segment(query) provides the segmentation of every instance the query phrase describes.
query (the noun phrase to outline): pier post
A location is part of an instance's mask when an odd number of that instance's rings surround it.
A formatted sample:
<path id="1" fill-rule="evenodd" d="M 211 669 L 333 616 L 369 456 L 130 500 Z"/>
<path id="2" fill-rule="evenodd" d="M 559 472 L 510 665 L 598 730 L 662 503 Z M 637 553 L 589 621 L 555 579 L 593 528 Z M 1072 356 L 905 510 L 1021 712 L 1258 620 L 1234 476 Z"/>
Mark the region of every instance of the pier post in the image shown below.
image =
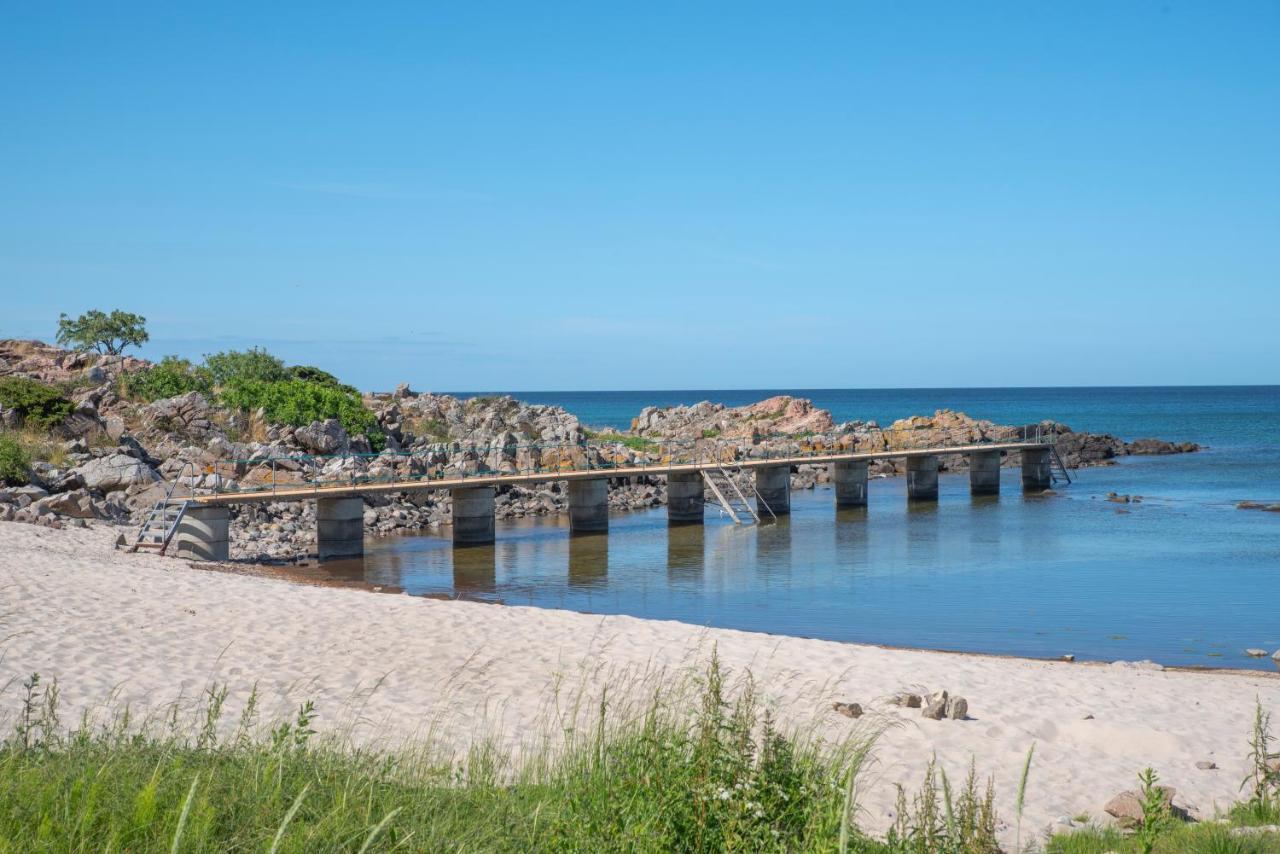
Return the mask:
<path id="1" fill-rule="evenodd" d="M 319 498 L 316 503 L 318 559 L 322 561 L 341 558 L 358 557 L 363 556 L 364 514 L 364 498 L 356 497 Z"/>
<path id="2" fill-rule="evenodd" d="M 832 464 L 831 476 L 835 486 L 836 507 L 852 507 L 867 506 L 868 464 L 866 460 L 836 462 Z"/>
<path id="3" fill-rule="evenodd" d="M 930 501 L 936 501 L 938 497 L 938 457 L 933 455 L 907 457 L 907 487 L 909 500 Z"/>
<path id="4" fill-rule="evenodd" d="M 1000 451 L 983 451 L 969 453 L 970 477 L 970 490 L 972 495 L 994 495 L 1000 492 L 1001 456 Z"/>
<path id="5" fill-rule="evenodd" d="M 669 524 L 703 524 L 705 502 L 703 477 L 700 472 L 670 473 L 667 478 L 667 500 Z"/>
<path id="6" fill-rule="evenodd" d="M 177 557 L 200 560 L 229 561 L 229 528 L 230 512 L 227 506 L 204 506 L 192 504 L 187 509 L 174 534 L 173 541 L 174 553 Z"/>
<path id="7" fill-rule="evenodd" d="M 757 505 L 762 500 L 776 517 L 790 513 L 790 465 L 760 467 L 755 469 L 755 488 L 758 496 Z M 757 513 L 762 516 L 768 515 L 762 506 L 757 506 Z"/>
<path id="8" fill-rule="evenodd" d="M 1051 487 L 1052 481 L 1050 462 L 1050 447 L 1022 449 L 1021 454 L 1021 478 L 1024 491 L 1042 491 Z"/>
<path id="9" fill-rule="evenodd" d="M 609 526 L 608 481 L 604 477 L 584 480 L 568 480 L 568 497 L 571 534 L 584 533 L 607 532 Z"/>
<path id="10" fill-rule="evenodd" d="M 458 487 L 451 490 L 452 502 L 453 546 L 485 545 L 495 543 L 495 489 L 489 485 L 479 487 Z"/>

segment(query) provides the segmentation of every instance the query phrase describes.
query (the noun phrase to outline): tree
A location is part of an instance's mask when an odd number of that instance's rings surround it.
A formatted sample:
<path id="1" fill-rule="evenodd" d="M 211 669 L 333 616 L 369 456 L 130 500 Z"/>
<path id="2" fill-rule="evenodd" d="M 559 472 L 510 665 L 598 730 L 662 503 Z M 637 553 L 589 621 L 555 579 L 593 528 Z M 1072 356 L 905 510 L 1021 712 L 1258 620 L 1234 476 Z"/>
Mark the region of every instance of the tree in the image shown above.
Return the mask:
<path id="1" fill-rule="evenodd" d="M 120 355 L 127 346 L 138 346 L 150 339 L 145 329 L 145 317 L 114 309 L 109 315 L 97 309 L 89 311 L 74 319 L 68 317 L 65 313 L 60 315 L 57 339 L 58 344 L 73 346 L 77 350 L 92 350 L 104 355 Z"/>

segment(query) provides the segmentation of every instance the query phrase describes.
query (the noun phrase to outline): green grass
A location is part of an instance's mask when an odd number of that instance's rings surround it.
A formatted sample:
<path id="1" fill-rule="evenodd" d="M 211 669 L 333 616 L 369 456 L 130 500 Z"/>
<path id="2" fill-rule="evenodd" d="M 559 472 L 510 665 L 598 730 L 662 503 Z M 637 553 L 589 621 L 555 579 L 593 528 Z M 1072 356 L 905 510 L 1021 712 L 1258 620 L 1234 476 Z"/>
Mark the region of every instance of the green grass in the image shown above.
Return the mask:
<path id="1" fill-rule="evenodd" d="M 731 701 L 714 658 L 696 695 L 682 699 L 658 695 L 635 715 L 602 700 L 592 726 L 564 731 L 560 747 L 517 761 L 493 747 L 477 747 L 464 760 L 446 761 L 424 743 L 388 751 L 357 748 L 339 737 L 314 734 L 315 709 L 304 705 L 296 719 L 263 731 L 256 724 L 252 696 L 237 727 L 221 721 L 226 689 L 208 689 L 202 718 L 188 726 L 131 723 L 124 714 L 105 726 L 81 725 L 64 730 L 58 722 L 56 687 L 30 682 L 12 734 L 0 747 L 0 851 L 582 851 L 886 851 L 859 834 L 851 823 L 853 782 L 869 751 L 870 737 L 826 746 L 780 731 L 758 706 L 748 683 Z"/>
<path id="2" fill-rule="evenodd" d="M 1266 834 L 1242 836 L 1231 834 L 1232 825 L 1216 823 L 1185 824 L 1171 829 L 1154 840 L 1152 854 L 1273 854 L 1280 849 L 1280 834 Z M 1113 828 L 1091 828 L 1055 836 L 1047 843 L 1045 854 L 1103 854 L 1113 851 L 1117 854 L 1139 854 L 1144 850 L 1141 840 L 1135 836 L 1127 836 Z"/>
<path id="3" fill-rule="evenodd" d="M 614 432 L 603 432 L 597 433 L 588 431 L 586 435 L 589 442 L 593 444 L 620 444 L 634 451 L 644 452 L 657 451 L 660 447 L 659 443 L 645 437 L 626 435 Z"/>

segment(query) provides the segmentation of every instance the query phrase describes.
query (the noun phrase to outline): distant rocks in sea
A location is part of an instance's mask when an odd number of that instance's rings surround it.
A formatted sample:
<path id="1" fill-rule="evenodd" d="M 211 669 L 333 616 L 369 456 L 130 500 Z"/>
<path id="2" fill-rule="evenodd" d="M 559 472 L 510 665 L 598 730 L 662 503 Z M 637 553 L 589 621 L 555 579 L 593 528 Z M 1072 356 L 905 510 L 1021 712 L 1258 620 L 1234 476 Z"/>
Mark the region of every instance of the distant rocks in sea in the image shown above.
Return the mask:
<path id="1" fill-rule="evenodd" d="M 1245 510 L 1255 510 L 1267 512 L 1280 512 L 1280 503 L 1273 503 L 1245 500 L 1247 501 L 1241 501 L 1236 504 L 1236 509 Z"/>

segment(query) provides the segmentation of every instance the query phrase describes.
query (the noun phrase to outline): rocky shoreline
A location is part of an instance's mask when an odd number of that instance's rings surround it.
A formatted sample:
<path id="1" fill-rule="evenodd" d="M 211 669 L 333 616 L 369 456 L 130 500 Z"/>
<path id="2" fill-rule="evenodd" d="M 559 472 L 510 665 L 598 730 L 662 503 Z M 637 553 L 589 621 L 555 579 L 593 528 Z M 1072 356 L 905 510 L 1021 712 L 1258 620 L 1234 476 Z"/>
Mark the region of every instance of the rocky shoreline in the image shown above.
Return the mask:
<path id="1" fill-rule="evenodd" d="M 727 461 L 828 450 L 893 451 L 941 445 L 1007 441 L 1051 433 L 1066 467 L 1106 465 L 1123 456 L 1183 453 L 1199 450 L 1198 445 L 1145 438 L 1127 442 L 1112 435 L 1077 432 L 1063 424 L 1000 425 L 948 410 L 901 419 L 885 427 L 873 421 L 834 422 L 830 414 L 807 399 L 779 396 L 739 408 L 710 403 L 641 410 L 627 431 L 593 430 L 560 407 L 528 404 L 509 397 L 461 398 L 397 388 L 394 392 L 363 395 L 364 405 L 375 415 L 385 448 L 375 455 L 366 435 L 350 436 L 336 419 L 297 426 L 269 423 L 262 412 L 241 412 L 222 407 L 197 391 L 144 404 L 121 394 L 121 375 L 147 368 L 147 361 L 69 351 L 34 341 L 0 340 L 0 377 L 25 377 L 66 390 L 73 411 L 50 431 L 46 458 L 31 462 L 26 483 L 0 486 L 0 519 L 54 526 L 83 526 L 94 520 L 135 527 L 176 478 L 191 487 L 250 488 L 271 478 L 282 484 L 319 476 L 328 479 L 505 472 L 655 462 L 673 451 L 712 453 Z M 311 502 L 278 502 L 238 506 L 233 514 L 232 555 L 236 560 L 287 561 L 314 553 L 315 509 Z M 365 528 L 375 536 L 438 528 L 449 523 L 451 500 L 446 490 L 366 497 Z M 495 501 L 498 518 L 567 513 L 566 489 L 549 474 L 547 483 L 502 488 Z M 616 511 L 650 509 L 667 502 L 664 477 L 611 478 L 609 504 Z M 792 471 L 792 489 L 811 489 L 828 481 L 827 466 L 799 465 Z M 869 467 L 873 477 L 901 475 L 901 461 L 876 460 Z M 0 408 L 0 429 L 17 432 L 23 426 L 17 412 Z M 943 457 L 943 471 L 967 471 L 966 457 Z M 296 461 L 306 455 L 331 458 Z"/>

